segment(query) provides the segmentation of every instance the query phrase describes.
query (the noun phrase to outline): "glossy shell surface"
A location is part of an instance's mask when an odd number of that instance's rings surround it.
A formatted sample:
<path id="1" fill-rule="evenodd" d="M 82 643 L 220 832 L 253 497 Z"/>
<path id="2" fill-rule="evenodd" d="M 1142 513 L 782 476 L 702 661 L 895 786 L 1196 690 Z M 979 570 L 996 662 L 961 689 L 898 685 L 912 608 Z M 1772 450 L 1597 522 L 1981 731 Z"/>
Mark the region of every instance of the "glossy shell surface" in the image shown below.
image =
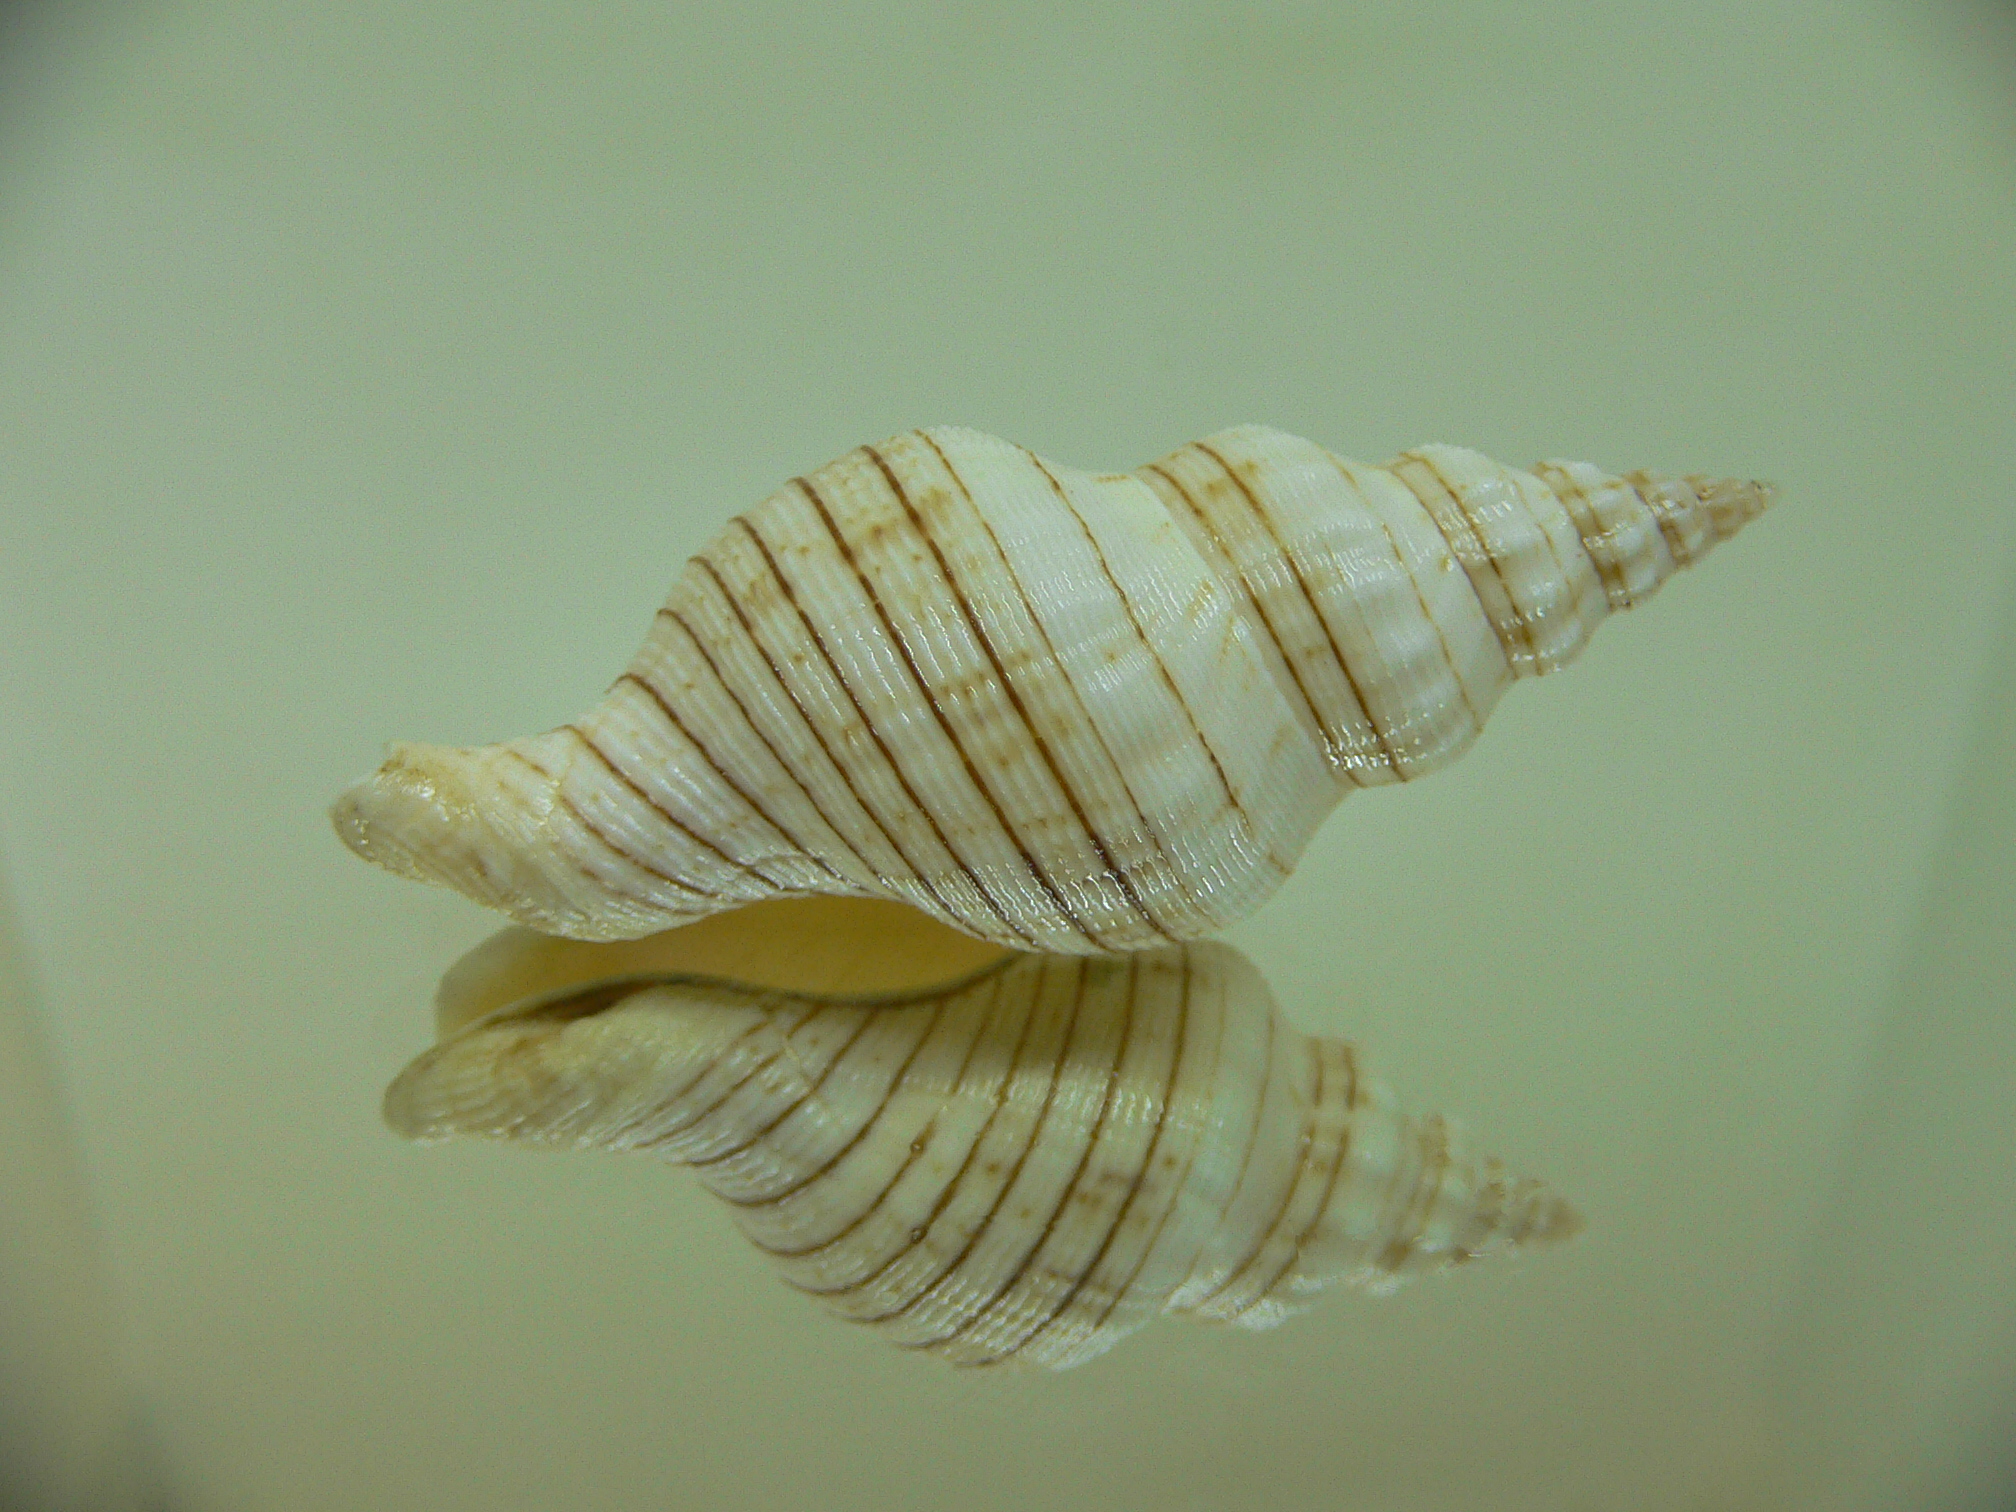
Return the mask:
<path id="1" fill-rule="evenodd" d="M 550 971 L 555 941 L 511 939 L 507 974 L 539 990 L 465 1025 L 448 1015 L 442 1041 L 409 1066 L 386 1095 L 387 1121 L 410 1138 L 483 1137 L 552 1148 L 646 1152 L 689 1166 L 793 1286 L 898 1345 L 973 1366 L 1015 1359 L 1061 1368 L 1089 1359 L 1161 1312 L 1262 1327 L 1279 1321 L 1335 1280 L 1374 1286 L 1572 1234 L 1580 1223 L 1560 1197 L 1475 1151 L 1455 1123 L 1405 1114 L 1348 1043 L 1298 1034 L 1282 1017 L 1255 968 L 1229 946 L 1206 942 L 1116 957 L 1007 954 L 944 985 L 873 1000 L 758 988 L 577 957 Z"/>
<path id="2" fill-rule="evenodd" d="M 643 648 L 600 705 L 556 731 L 475 749 L 406 744 L 338 801 L 332 816 L 346 844 L 398 872 L 452 886 L 538 929 L 585 939 L 633 938 L 757 899 L 809 892 L 896 898 L 975 936 L 1026 951 L 1121 952 L 1204 936 L 1248 914 L 1277 889 L 1337 800 L 1356 787 L 1411 780 L 1462 753 L 1512 680 L 1566 666 L 1608 613 L 1637 604 L 1764 508 L 1769 490 L 1747 482 L 1614 476 L 1571 461 L 1518 471 L 1461 448 L 1429 445 L 1368 467 L 1278 430 L 1248 426 L 1220 433 L 1131 473 L 1081 473 L 974 430 L 921 430 L 854 451 L 739 515 L 680 575 Z"/>

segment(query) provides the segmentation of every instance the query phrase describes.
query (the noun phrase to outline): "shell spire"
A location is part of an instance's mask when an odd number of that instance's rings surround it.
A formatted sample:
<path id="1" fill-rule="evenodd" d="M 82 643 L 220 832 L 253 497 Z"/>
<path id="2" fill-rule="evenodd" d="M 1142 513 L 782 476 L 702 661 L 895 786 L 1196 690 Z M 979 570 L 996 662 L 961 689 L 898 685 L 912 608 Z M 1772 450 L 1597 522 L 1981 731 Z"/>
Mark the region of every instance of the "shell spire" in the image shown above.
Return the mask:
<path id="1" fill-rule="evenodd" d="M 1013 1359 L 1061 1368 L 1089 1359 L 1163 1312 L 1260 1328 L 1279 1322 L 1337 1280 L 1382 1290 L 1410 1276 L 1573 1235 L 1580 1219 L 1554 1192 L 1474 1152 L 1456 1124 L 1404 1114 L 1347 1043 L 1303 1037 L 1283 1020 L 1256 969 L 1228 946 L 1208 942 L 1119 957 L 1013 955 L 950 983 L 877 1002 L 748 987 L 691 976 L 583 978 L 455 1030 L 403 1072 L 386 1094 L 387 1122 L 412 1140 L 481 1137 L 554 1148 L 647 1152 L 689 1166 L 793 1286 L 898 1345 L 973 1366 Z"/>
<path id="2" fill-rule="evenodd" d="M 1226 430 L 1129 474 L 1084 474 L 977 431 L 929 429 L 863 448 L 791 484 L 730 524 L 680 575 L 643 648 L 598 707 L 553 733 L 468 750 L 405 743 L 334 806 L 337 832 L 360 856 L 457 889 L 536 928 L 584 939 L 633 938 L 758 899 L 811 892 L 898 899 L 975 936 L 1017 949 L 1089 953 L 1139 949 L 1210 934 L 1251 912 L 1277 888 L 1335 802 L 1352 789 L 1422 776 L 1466 750 L 1509 682 L 1566 665 L 1610 611 L 1634 606 L 1765 508 L 1771 492 L 1759 483 L 1612 475 L 1574 461 L 1517 471 L 1460 448 L 1426 445 L 1371 468 L 1274 429 Z"/>

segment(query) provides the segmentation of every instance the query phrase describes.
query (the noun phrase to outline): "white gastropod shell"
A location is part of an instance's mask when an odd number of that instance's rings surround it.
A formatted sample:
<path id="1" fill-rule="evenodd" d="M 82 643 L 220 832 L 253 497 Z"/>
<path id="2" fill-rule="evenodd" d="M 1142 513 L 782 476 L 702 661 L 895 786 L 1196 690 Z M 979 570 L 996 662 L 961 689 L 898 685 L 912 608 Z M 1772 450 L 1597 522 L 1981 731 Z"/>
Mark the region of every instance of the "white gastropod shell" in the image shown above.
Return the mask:
<path id="1" fill-rule="evenodd" d="M 1767 506 L 1769 489 L 1749 482 L 1614 477 L 1584 463 L 1554 462 L 1519 472 L 1462 449 L 1428 445 L 1371 468 L 1274 429 L 1243 426 L 1128 474 L 1084 474 L 970 429 L 923 430 L 861 449 L 791 484 L 733 522 L 680 576 L 643 649 L 597 708 L 557 731 L 471 750 L 406 744 L 334 806 L 335 826 L 353 850 L 400 873 L 448 884 L 539 929 L 585 939 L 633 938 L 757 899 L 810 892 L 896 898 L 973 935 L 1013 947 L 1068 952 L 1125 951 L 1203 936 L 1247 914 L 1276 890 L 1331 807 L 1352 787 L 1410 779 L 1466 749 L 1511 679 L 1565 666 L 1608 612 L 1637 603 Z"/>
<path id="2" fill-rule="evenodd" d="M 386 1094 L 387 1121 L 415 1140 L 474 1135 L 558 1148 L 646 1151 L 690 1166 L 791 1284 L 899 1345 L 974 1366 L 1013 1358 L 1059 1368 L 1091 1358 L 1160 1312 L 1265 1327 L 1335 1280 L 1374 1286 L 1576 1232 L 1580 1220 L 1552 1191 L 1474 1153 L 1456 1124 L 1404 1114 L 1347 1043 L 1301 1036 L 1283 1020 L 1257 970 L 1230 947 L 1208 941 L 1121 957 L 1006 954 L 949 982 L 875 1000 L 760 988 L 651 968 L 624 947 L 584 946 L 510 931 L 449 978 L 465 1002 L 444 1001 L 443 1040 L 404 1071 Z M 496 1001 L 502 1007 L 458 1028 L 456 1021 Z"/>

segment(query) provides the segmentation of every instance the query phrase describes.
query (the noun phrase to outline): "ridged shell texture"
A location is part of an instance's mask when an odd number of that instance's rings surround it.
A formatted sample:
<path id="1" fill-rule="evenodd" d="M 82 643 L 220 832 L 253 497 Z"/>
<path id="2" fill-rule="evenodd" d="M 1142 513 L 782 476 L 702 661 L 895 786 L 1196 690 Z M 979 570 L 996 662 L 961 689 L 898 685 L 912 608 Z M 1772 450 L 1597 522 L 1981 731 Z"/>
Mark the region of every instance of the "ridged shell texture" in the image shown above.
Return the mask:
<path id="1" fill-rule="evenodd" d="M 1763 509 L 1769 492 L 1755 483 L 1613 475 L 1570 461 L 1517 471 L 1460 448 L 1430 445 L 1369 468 L 1278 430 L 1244 426 L 1193 444 L 1132 474 L 1084 474 L 970 429 L 923 430 L 861 449 L 793 483 L 733 522 L 680 576 L 643 649 L 598 707 L 555 732 L 471 750 L 406 744 L 338 802 L 333 817 L 347 844 L 396 871 L 448 884 L 539 929 L 586 939 L 632 938 L 759 898 L 806 892 L 897 898 L 974 935 L 1025 951 L 1120 952 L 1204 936 L 1246 915 L 1275 891 L 1337 799 L 1354 787 L 1413 779 L 1464 751 L 1511 680 L 1565 666 L 1609 612 L 1636 604 Z"/>
<path id="2" fill-rule="evenodd" d="M 878 1003 L 756 990 L 704 979 L 586 981 L 458 1030 L 413 1063 L 387 1092 L 387 1121 L 409 1138 L 486 1137 L 561 1148 L 646 1151 L 690 1166 L 792 1285 L 898 1345 L 973 1366 L 1015 1359 L 1061 1368 L 1093 1357 L 1160 1312 L 1266 1327 L 1336 1279 L 1375 1286 L 1576 1231 L 1578 1219 L 1556 1195 L 1476 1154 L 1453 1123 L 1403 1114 L 1349 1045 L 1292 1031 L 1252 965 L 1227 946 L 1207 942 L 1118 958 L 1014 955 L 948 986 Z"/>

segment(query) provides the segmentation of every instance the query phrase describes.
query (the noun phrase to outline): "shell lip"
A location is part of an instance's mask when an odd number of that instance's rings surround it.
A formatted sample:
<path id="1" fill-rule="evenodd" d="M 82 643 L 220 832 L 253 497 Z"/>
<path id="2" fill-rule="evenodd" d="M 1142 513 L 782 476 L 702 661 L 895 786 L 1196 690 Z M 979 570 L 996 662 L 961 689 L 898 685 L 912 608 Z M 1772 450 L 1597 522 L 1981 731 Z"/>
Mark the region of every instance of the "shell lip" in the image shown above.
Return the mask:
<path id="1" fill-rule="evenodd" d="M 434 996 L 437 1042 L 469 1025 L 511 1015 L 587 1016 L 590 996 L 605 1004 L 650 988 L 679 988 L 740 1002 L 874 1006 L 946 991 L 1014 958 L 1016 953 L 985 944 L 892 900 L 811 898 L 768 900 L 628 941 L 581 941 L 518 925 L 504 930 L 475 945 L 443 972 Z"/>
<path id="2" fill-rule="evenodd" d="M 512 999 L 439 1035 L 438 1044 L 510 1021 L 542 1018 L 554 1021 L 569 1021 L 597 1016 L 646 991 L 659 988 L 695 988 L 716 999 L 738 999 L 753 1005 L 793 1002 L 835 1007 L 898 1008 L 932 1002 L 1007 970 L 1020 956 L 1012 951 L 973 970 L 937 983 L 891 991 L 842 993 L 764 987 L 721 975 L 687 971 L 641 971 L 589 978 Z"/>

